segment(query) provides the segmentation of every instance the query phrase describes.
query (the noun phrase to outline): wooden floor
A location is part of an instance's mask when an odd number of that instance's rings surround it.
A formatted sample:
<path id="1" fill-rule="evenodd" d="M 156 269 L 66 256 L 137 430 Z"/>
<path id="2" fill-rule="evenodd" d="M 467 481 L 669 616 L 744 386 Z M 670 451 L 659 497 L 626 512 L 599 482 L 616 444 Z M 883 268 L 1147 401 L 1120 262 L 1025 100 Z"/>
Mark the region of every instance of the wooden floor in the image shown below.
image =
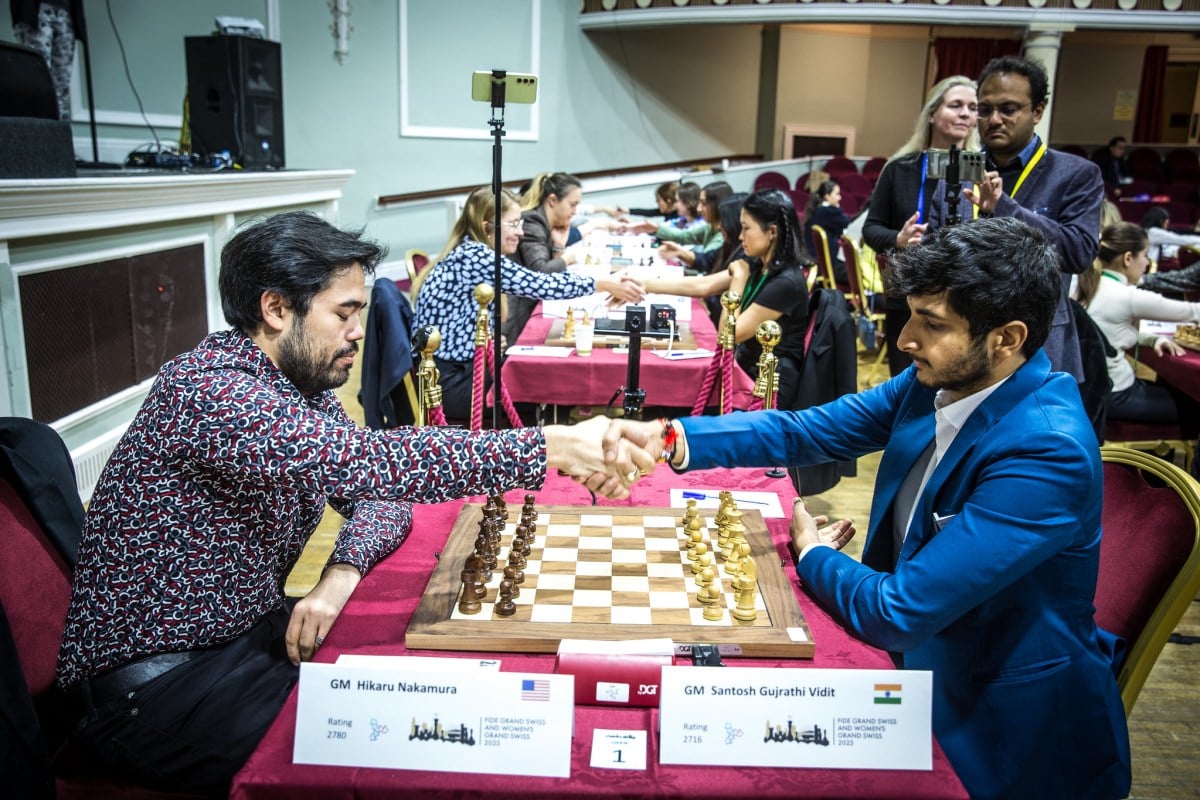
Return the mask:
<path id="1" fill-rule="evenodd" d="M 1194 644 L 1168 642 L 1141 694 L 1129 722 L 1133 762 L 1133 790 L 1130 797 L 1145 800 L 1166 800 L 1176 798 L 1200 798 L 1200 601 L 1194 601 L 1177 630 L 1179 637 Z M 837 487 L 823 494 L 806 499 L 812 513 L 851 518 L 864 528 L 867 523 L 879 456 L 860 459 L 857 478 L 843 479 Z M 299 596 L 309 590 L 319 577 L 342 519 L 333 511 L 329 510 L 287 583 L 288 595 Z M 360 381 L 357 369 L 338 394 L 351 417 L 362 424 L 362 410 L 356 398 Z M 869 373 L 870 361 L 862 354 L 859 369 L 860 385 Z M 856 557 L 860 554 L 862 531 L 846 550 Z"/>

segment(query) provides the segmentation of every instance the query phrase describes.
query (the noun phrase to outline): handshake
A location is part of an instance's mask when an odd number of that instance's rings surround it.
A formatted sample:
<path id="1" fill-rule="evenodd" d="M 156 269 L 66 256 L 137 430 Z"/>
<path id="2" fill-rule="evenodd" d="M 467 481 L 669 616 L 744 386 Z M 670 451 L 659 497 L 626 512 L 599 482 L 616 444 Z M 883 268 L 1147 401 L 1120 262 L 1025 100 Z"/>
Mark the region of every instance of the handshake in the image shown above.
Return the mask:
<path id="1" fill-rule="evenodd" d="M 595 492 L 609 498 L 622 499 L 629 495 L 631 486 L 640 478 L 653 472 L 657 463 L 672 457 L 673 453 L 683 453 L 685 445 L 679 425 L 658 420 L 643 422 L 598 417 L 572 426 L 553 425 L 544 428 L 547 447 L 547 468 L 558 470 Z"/>

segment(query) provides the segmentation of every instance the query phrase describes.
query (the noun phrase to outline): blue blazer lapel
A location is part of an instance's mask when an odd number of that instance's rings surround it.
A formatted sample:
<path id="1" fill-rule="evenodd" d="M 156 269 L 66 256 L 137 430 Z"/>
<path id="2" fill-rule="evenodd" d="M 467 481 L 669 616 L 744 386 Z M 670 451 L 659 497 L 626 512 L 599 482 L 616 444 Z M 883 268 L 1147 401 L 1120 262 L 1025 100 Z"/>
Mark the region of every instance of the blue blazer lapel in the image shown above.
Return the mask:
<path id="1" fill-rule="evenodd" d="M 974 411 L 954 439 L 949 449 L 936 466 L 917 502 L 912 525 L 901 552 L 899 560 L 909 559 L 935 531 L 933 516 L 934 512 L 956 514 L 958 508 L 937 508 L 934 501 L 949 477 L 954 474 L 982 436 L 1012 409 L 1045 381 L 1050 371 L 1049 358 L 1040 349 Z"/>

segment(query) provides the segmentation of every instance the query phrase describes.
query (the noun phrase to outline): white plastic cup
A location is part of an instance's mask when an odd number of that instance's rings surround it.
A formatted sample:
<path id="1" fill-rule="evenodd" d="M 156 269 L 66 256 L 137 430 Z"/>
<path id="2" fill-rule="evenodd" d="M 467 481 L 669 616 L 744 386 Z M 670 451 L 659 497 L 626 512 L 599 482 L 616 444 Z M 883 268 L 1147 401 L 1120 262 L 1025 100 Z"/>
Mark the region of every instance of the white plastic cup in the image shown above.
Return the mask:
<path id="1" fill-rule="evenodd" d="M 574 329 L 575 343 L 575 349 L 577 354 L 582 357 L 590 357 L 593 348 L 594 336 L 594 326 L 592 322 L 586 323 L 577 322 Z"/>

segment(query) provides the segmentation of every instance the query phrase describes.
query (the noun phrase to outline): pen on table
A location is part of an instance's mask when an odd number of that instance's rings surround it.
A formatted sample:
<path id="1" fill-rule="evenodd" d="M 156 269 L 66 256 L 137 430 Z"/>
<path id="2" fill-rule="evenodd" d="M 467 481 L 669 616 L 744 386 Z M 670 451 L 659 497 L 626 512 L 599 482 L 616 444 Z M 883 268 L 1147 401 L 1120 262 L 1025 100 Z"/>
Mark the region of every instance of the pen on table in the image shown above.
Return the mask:
<path id="1" fill-rule="evenodd" d="M 714 499 L 712 496 L 702 492 L 684 491 L 682 493 L 683 499 L 695 499 L 699 500 L 706 499 Z M 760 501 L 742 498 L 736 502 L 763 505 L 768 505 L 767 501 Z"/>

